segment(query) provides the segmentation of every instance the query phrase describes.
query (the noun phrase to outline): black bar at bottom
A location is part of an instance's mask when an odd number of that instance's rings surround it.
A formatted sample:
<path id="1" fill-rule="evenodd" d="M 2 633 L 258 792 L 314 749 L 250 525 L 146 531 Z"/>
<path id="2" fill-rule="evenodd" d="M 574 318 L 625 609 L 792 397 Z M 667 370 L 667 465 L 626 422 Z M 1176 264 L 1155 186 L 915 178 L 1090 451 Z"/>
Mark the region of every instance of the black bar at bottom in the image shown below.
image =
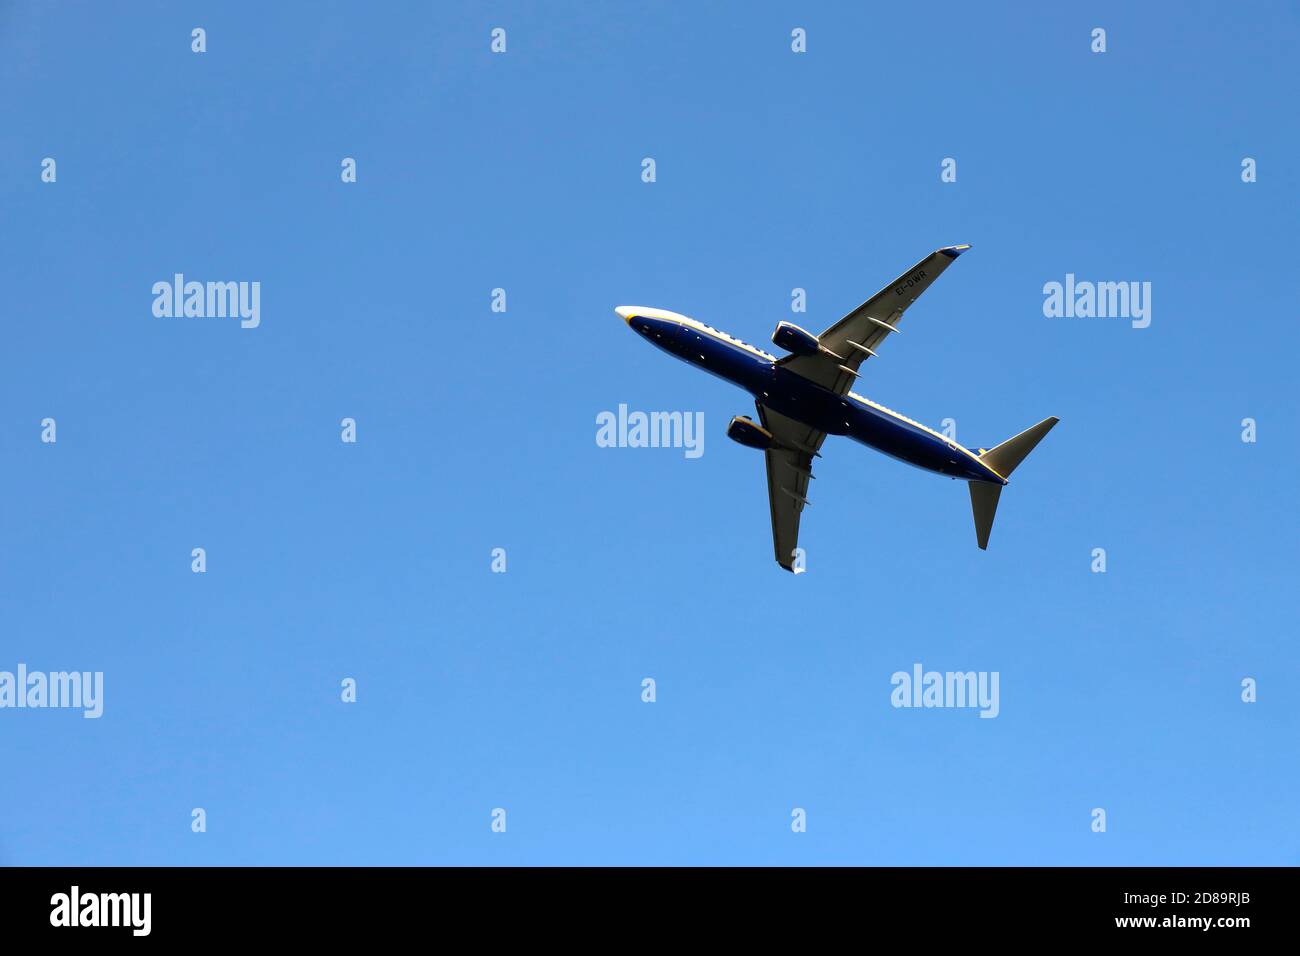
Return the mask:
<path id="1" fill-rule="evenodd" d="M 925 940 L 953 938 L 975 941 L 1108 936 L 1181 941 L 1199 937 L 1225 943 L 1286 932 L 1296 871 L 1284 868 L 1013 868 L 605 869 L 279 868 L 0 868 L 0 922 L 7 943 L 32 938 L 90 943 L 133 938 L 206 943 L 280 939 L 321 943 L 403 941 L 420 932 L 451 939 L 538 942 L 545 939 L 682 942 L 708 937 L 769 942 L 782 938 L 807 942 L 844 932 L 863 942 L 888 932 Z"/>

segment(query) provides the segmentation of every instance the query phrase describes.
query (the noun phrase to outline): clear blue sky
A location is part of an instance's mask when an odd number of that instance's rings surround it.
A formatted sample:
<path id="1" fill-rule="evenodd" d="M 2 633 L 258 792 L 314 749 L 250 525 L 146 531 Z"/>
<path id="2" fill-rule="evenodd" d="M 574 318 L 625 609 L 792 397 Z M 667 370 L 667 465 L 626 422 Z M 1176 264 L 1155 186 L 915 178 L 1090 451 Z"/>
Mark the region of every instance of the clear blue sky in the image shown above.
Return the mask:
<path id="1" fill-rule="evenodd" d="M 1295 274 L 1297 15 L 1289 4 L 978 4 L 919 10 L 892 4 L 297 4 L 7 4 L 0 11 L 3 348 L 0 352 L 0 669 L 104 671 L 105 713 L 0 710 L 0 864 L 1292 864 L 1300 860 L 1297 785 Z M 977 551 L 966 489 L 839 439 L 827 442 L 802 530 L 810 570 L 795 578 L 774 565 L 761 455 L 725 440 L 729 417 L 753 412 L 748 396 L 647 346 L 610 311 L 624 302 L 674 309 L 763 345 L 782 318 L 824 329 L 930 250 L 965 241 L 974 246 L 911 311 L 857 390 L 926 424 L 953 417 L 964 445 L 989 445 L 1052 413 L 1063 420 L 1005 491 L 989 552 Z M 1000 672 L 1001 716 L 890 707 L 890 675 L 919 661 L 928 669 Z M 262 324 L 153 317 L 151 286 L 178 271 L 193 279 L 260 281 Z M 705 412 L 706 453 L 596 447 L 596 414 L 619 407 Z M 1065 277 L 1152 282 L 1152 322 L 1043 317 L 1043 284 Z M 489 30 L 507 29 L 507 54 L 489 53 Z M 807 289 L 808 314 L 790 314 L 792 288 Z M 357 158 L 358 183 L 340 182 L 342 157 Z M 358 680 L 358 703 L 339 701 L 342 678 Z M 790 52 L 792 28 L 807 28 L 808 53 Z M 1259 702 L 1240 702 L 1242 678 L 1258 680 Z M 1091 833 L 1091 808 L 1106 808 L 1108 833 Z M 1108 53 L 1089 52 L 1095 26 L 1108 30 Z M 207 574 L 190 573 L 193 547 L 207 549 Z M 1242 157 L 1258 160 L 1258 183 L 1241 182 Z M 494 547 L 507 548 L 508 573 L 490 573 Z M 958 160 L 958 182 L 939 182 L 944 157 Z M 1258 443 L 1241 442 L 1242 418 L 1258 420 Z M 206 28 L 208 53 L 190 52 L 193 27 Z M 57 444 L 39 441 L 44 417 L 57 419 Z M 207 810 L 208 833 L 190 832 L 193 807 Z M 40 182 L 42 158 L 57 159 L 57 183 Z M 492 808 L 507 809 L 507 833 L 490 832 Z M 808 833 L 791 833 L 792 808 L 807 810 Z M 339 419 L 351 416 L 359 441 L 341 443 Z M 507 313 L 489 311 L 494 287 L 507 289 Z M 658 702 L 641 702 L 642 678 L 657 680 Z"/>

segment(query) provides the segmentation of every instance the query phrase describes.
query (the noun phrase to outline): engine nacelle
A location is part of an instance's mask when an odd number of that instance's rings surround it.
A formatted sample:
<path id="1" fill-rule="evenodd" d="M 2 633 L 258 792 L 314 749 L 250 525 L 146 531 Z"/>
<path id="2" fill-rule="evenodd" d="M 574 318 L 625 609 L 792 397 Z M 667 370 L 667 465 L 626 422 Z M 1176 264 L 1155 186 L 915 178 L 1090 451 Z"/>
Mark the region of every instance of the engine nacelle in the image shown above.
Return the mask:
<path id="1" fill-rule="evenodd" d="M 819 354 L 821 350 L 819 339 L 798 326 L 788 322 L 783 321 L 778 323 L 772 338 L 773 343 L 782 349 L 796 355 L 803 356 L 811 356 Z"/>
<path id="2" fill-rule="evenodd" d="M 772 434 L 753 421 L 745 417 L 737 416 L 730 421 L 727 430 L 727 436 L 733 440 L 745 446 L 764 451 L 773 445 L 773 438 Z"/>

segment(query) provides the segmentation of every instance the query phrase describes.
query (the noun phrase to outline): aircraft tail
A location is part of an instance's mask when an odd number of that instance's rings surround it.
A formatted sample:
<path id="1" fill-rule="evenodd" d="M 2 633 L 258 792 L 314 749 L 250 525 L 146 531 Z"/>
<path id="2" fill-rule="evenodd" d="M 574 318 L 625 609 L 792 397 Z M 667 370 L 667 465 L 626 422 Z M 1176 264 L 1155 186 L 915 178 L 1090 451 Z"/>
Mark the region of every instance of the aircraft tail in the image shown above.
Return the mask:
<path id="1" fill-rule="evenodd" d="M 1059 421 L 1057 417 L 1049 417 L 991 449 L 979 452 L 981 461 L 1004 479 L 1008 479 L 1013 472 L 1036 446 Z M 1003 485 L 973 480 L 969 484 L 972 508 L 979 549 L 986 549 Z"/>

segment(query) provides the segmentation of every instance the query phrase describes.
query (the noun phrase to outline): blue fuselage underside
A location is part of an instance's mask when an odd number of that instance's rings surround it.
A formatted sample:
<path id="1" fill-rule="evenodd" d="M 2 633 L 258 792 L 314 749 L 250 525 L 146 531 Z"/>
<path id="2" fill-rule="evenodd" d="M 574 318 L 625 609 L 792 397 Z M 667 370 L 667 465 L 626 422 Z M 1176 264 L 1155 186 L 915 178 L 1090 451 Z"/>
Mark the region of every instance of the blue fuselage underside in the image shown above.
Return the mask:
<path id="1" fill-rule="evenodd" d="M 962 449 L 949 444 L 945 439 L 847 394 L 841 396 L 749 350 L 675 321 L 637 316 L 628 323 L 648 341 L 683 360 L 743 388 L 770 409 L 830 435 L 843 435 L 909 464 L 954 478 L 1006 484 L 1004 480 Z"/>

